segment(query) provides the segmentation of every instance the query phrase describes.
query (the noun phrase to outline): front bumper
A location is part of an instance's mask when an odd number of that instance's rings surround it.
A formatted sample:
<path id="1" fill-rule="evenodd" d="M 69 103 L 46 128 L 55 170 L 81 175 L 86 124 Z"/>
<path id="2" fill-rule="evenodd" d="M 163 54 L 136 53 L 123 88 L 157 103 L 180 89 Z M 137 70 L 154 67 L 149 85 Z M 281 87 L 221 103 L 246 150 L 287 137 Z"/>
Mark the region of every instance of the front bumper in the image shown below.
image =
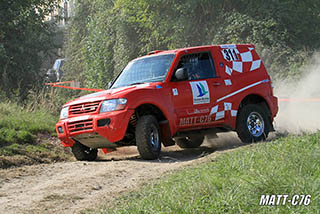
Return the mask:
<path id="1" fill-rule="evenodd" d="M 116 111 L 92 115 L 84 115 L 61 120 L 56 124 L 56 130 L 58 137 L 61 141 L 64 146 L 67 147 L 73 146 L 75 140 L 91 148 L 113 148 L 117 146 L 113 143 L 122 140 L 126 132 L 129 121 L 131 116 L 134 112 L 134 110 L 127 110 Z"/>

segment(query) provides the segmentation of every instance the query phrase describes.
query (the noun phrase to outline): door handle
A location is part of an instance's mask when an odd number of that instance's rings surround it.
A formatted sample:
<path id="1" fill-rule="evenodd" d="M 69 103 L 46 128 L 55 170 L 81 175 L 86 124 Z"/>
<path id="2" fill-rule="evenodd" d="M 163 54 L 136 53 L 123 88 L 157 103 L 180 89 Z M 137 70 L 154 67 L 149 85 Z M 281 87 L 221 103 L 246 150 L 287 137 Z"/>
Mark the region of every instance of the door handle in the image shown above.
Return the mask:
<path id="1" fill-rule="evenodd" d="M 213 82 L 213 84 L 211 85 L 216 86 L 220 86 L 222 84 L 219 82 Z"/>

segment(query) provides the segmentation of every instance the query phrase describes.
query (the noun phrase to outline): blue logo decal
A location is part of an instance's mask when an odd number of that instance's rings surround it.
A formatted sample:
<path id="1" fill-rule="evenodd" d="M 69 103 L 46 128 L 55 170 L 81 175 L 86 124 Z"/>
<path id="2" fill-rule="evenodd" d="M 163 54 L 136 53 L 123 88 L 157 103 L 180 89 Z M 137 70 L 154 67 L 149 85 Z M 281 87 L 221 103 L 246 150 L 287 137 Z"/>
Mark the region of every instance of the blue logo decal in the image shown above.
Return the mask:
<path id="1" fill-rule="evenodd" d="M 207 91 L 206 91 L 204 86 L 200 83 L 199 83 L 195 86 L 197 86 L 199 94 L 197 97 L 201 97 L 207 94 L 209 92 Z"/>

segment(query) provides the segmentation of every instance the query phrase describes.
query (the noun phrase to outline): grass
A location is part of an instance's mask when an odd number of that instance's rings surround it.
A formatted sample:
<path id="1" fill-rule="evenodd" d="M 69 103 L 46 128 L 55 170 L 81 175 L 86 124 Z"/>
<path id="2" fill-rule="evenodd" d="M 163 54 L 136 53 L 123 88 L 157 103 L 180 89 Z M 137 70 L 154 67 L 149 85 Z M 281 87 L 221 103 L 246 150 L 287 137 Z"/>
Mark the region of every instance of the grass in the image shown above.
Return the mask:
<path id="1" fill-rule="evenodd" d="M 55 125 L 58 120 L 58 116 L 53 115 L 47 110 L 43 108 L 39 108 L 32 110 L 24 108 L 13 102 L 1 102 L 0 105 L 0 168 L 7 168 L 13 166 L 19 166 L 27 164 L 41 163 L 45 163 L 53 161 L 66 160 L 68 159 L 68 155 L 55 139 L 50 136 L 56 136 L 55 129 Z"/>
<path id="2" fill-rule="evenodd" d="M 320 133 L 297 137 L 293 136 L 276 140 L 272 142 L 256 144 L 257 145 L 243 147 L 231 152 L 222 154 L 208 162 L 192 168 L 188 168 L 172 174 L 149 185 L 136 192 L 132 192 L 118 199 L 108 207 L 103 207 L 92 212 L 97 213 L 158 213 L 279 213 L 319 213 L 320 207 Z M 308 206 L 294 206 L 289 203 L 277 206 L 259 206 L 260 198 L 262 194 L 287 194 L 291 197 L 297 194 L 307 194 L 311 195 L 311 204 Z"/>
<path id="3" fill-rule="evenodd" d="M 1 144 L 24 143 L 32 143 L 35 139 L 35 135 L 39 133 L 48 133 L 52 134 L 55 133 L 55 125 L 58 119 L 57 116 L 52 115 L 44 110 L 30 111 L 25 110 L 16 104 L 9 102 L 4 103 L 0 103 L 0 140 Z"/>
<path id="4" fill-rule="evenodd" d="M 71 158 L 70 150 L 63 148 L 58 140 L 52 136 L 56 137 L 55 125 L 59 118 L 59 115 L 62 105 L 68 101 L 75 98 L 88 93 L 89 92 L 83 92 L 46 87 L 41 89 L 29 90 L 27 100 L 21 100 L 13 94 L 9 100 L 0 90 L 0 168 L 6 168 L 14 166 L 29 165 L 37 163 L 49 163 L 53 161 L 63 161 Z"/>

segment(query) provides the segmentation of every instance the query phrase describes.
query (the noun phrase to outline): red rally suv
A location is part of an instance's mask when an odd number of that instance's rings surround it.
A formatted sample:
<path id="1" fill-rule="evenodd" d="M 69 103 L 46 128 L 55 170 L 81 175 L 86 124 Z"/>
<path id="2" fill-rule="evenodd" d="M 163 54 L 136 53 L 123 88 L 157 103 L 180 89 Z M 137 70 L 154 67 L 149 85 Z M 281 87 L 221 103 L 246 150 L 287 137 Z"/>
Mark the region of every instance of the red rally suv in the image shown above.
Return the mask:
<path id="1" fill-rule="evenodd" d="M 121 146 L 137 145 L 140 156 L 144 159 L 155 159 L 159 157 L 161 149 L 161 145 L 166 146 L 177 145 L 183 148 L 195 148 L 200 146 L 204 140 L 204 136 L 229 131 L 236 131 L 242 142 L 247 143 L 265 140 L 271 130 L 273 132 L 273 119 L 278 111 L 278 102 L 273 93 L 271 80 L 260 57 L 256 52 L 253 44 L 240 44 L 238 45 L 217 45 L 185 48 L 174 50 L 154 51 L 145 56 L 132 60 L 111 84 L 108 90 L 87 95 L 66 103 L 62 109 L 59 122 L 55 125 L 58 137 L 66 147 L 72 147 L 72 152 L 77 160 L 95 160 L 97 156 L 97 149 L 101 147 L 105 151 L 112 151 Z"/>

